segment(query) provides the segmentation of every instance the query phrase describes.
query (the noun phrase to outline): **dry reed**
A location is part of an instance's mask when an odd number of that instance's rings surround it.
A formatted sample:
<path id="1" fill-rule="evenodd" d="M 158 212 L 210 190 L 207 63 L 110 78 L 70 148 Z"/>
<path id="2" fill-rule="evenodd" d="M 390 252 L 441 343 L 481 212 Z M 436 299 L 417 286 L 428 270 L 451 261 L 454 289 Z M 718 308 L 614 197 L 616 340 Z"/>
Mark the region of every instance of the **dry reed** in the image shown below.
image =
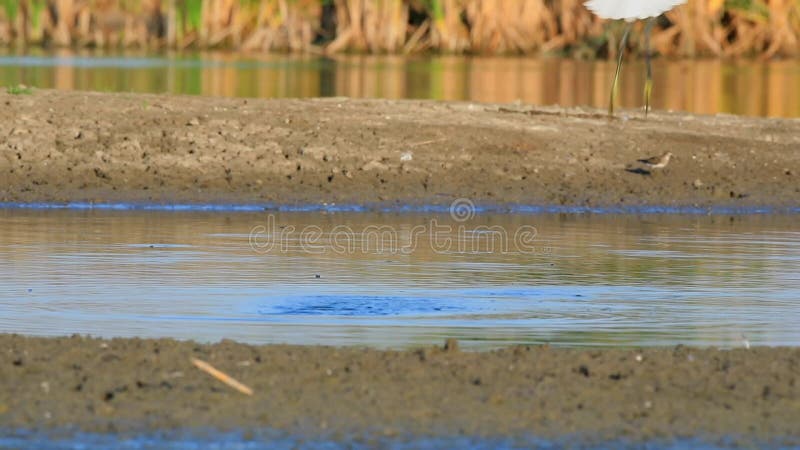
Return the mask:
<path id="1" fill-rule="evenodd" d="M 587 11 L 582 0 L 0 0 L 0 44 L 101 47 L 178 48 L 225 48 L 249 51 L 412 53 L 427 51 L 450 53 L 520 54 L 559 53 L 580 57 L 613 56 L 621 27 L 617 24 L 600 20 Z M 662 55 L 689 57 L 709 55 L 728 57 L 760 55 L 764 57 L 795 56 L 800 53 L 800 0 L 690 0 L 686 4 L 660 17 L 654 33 L 653 46 Z M 630 51 L 642 51 L 641 22 L 632 37 Z M 331 33 L 324 29 L 326 23 L 333 23 Z"/>

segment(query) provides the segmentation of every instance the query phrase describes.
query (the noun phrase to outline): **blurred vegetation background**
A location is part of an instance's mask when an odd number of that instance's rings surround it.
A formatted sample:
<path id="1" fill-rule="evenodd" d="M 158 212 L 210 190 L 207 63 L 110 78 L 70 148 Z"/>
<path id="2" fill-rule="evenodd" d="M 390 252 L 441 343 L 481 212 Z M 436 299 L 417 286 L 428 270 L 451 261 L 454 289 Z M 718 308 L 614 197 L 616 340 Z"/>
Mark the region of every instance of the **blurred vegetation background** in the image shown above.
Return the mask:
<path id="1" fill-rule="evenodd" d="M 0 45 L 21 46 L 169 49 L 225 49 L 256 52 L 300 52 L 322 54 L 349 52 L 408 54 L 426 52 L 461 54 L 554 54 L 578 58 L 613 57 L 624 24 L 597 19 L 583 5 L 583 0 L 0 0 Z M 659 17 L 653 39 L 654 50 L 663 55 L 682 57 L 709 56 L 736 57 L 744 56 L 791 57 L 800 54 L 800 0 L 690 0 L 686 4 Z M 630 52 L 641 52 L 643 23 L 638 23 L 630 43 Z"/>

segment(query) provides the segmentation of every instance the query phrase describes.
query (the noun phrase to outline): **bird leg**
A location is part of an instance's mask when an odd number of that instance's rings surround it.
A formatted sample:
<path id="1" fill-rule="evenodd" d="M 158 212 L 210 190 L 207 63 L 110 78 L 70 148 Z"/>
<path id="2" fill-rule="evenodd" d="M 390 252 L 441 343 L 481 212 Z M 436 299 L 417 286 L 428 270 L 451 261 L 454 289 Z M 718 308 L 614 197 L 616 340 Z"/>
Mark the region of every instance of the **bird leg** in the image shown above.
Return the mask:
<path id="1" fill-rule="evenodd" d="M 645 117 L 646 119 L 650 108 L 651 98 L 653 86 L 653 81 L 651 59 L 650 38 L 656 18 L 650 18 L 646 25 L 644 34 L 645 38 L 645 49 L 646 71 L 646 76 L 644 88 L 645 106 Z"/>
<path id="2" fill-rule="evenodd" d="M 621 67 L 628 36 L 632 27 L 632 23 L 628 23 L 620 43 L 617 65 L 611 89 L 609 108 L 609 116 L 614 116 L 614 108 L 618 82 L 621 70 Z"/>

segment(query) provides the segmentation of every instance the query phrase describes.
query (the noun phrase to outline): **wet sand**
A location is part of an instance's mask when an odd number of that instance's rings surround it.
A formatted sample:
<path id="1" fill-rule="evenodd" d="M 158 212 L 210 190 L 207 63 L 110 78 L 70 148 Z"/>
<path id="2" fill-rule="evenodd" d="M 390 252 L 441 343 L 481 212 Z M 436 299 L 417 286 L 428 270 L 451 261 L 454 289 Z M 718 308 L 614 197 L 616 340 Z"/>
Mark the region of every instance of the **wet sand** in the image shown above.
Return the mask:
<path id="1" fill-rule="evenodd" d="M 230 342 L 208 345 L 170 340 L 63 338 L 36 338 L 0 334 L 0 425 L 5 428 L 55 429 L 69 426 L 88 431 L 121 433 L 177 429 L 255 430 L 268 428 L 313 437 L 434 435 L 573 437 L 590 441 L 625 438 L 634 442 L 692 436 L 712 440 L 733 437 L 738 443 L 773 442 L 800 445 L 800 382 L 800 348 L 761 348 L 725 350 L 680 347 L 653 349 L 568 349 L 543 346 L 507 348 L 488 352 L 466 352 L 444 347 L 400 351 L 304 346 L 252 346 Z M 192 366 L 190 357 L 205 360 L 251 387 L 256 393 L 251 397 L 236 392 Z"/>
<path id="2" fill-rule="evenodd" d="M 51 91 L 36 90 L 31 96 L 0 93 L 0 202 L 105 202 L 305 204 L 337 203 L 384 206 L 398 204 L 448 205 L 456 198 L 468 198 L 481 205 L 641 206 L 646 205 L 746 207 L 750 206 L 797 207 L 800 203 L 800 120 L 756 119 L 728 116 L 700 116 L 656 111 L 645 121 L 640 111 L 622 111 L 617 119 L 609 120 L 601 110 L 419 101 L 355 100 L 343 98 L 300 100 L 254 100 Z M 647 174 L 636 160 L 670 151 L 676 155 L 667 168 Z"/>
<path id="3" fill-rule="evenodd" d="M 278 204 L 447 205 L 455 198 L 469 198 L 479 204 L 503 205 L 796 207 L 800 204 L 800 121 L 698 116 L 657 112 L 644 121 L 638 111 L 625 111 L 611 121 L 599 110 L 436 102 L 334 99 L 314 100 L 253 100 L 43 91 L 29 95 L 0 95 L 0 202 L 114 202 Z M 275 429 L 311 436 L 380 435 L 575 436 L 593 441 L 620 437 L 639 440 L 694 436 L 713 439 L 733 436 L 747 443 L 773 439 L 800 446 L 799 348 L 596 350 L 525 347 L 478 353 L 425 349 L 401 352 L 348 348 L 269 346 L 256 347 L 230 342 L 208 345 L 168 340 L 51 339 L 0 335 L 0 427 L 38 429 L 73 427 L 89 431 L 112 432 L 210 428 L 222 430 Z M 240 395 L 192 367 L 189 357 L 204 359 L 253 387 L 254 397 Z M 670 151 L 676 156 L 666 169 L 643 173 L 637 159 Z"/>

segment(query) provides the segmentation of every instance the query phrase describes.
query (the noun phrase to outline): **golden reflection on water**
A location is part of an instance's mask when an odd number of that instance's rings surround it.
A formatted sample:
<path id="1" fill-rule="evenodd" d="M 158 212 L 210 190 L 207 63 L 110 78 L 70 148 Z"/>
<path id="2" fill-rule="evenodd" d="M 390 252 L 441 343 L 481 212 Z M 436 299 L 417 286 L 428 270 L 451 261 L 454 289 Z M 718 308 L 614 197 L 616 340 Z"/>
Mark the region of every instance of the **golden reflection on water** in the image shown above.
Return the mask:
<path id="1" fill-rule="evenodd" d="M 108 56 L 60 51 L 52 55 L 36 55 L 24 58 L 12 55 L 0 56 L 0 85 L 11 85 L 21 83 L 42 88 L 161 93 L 264 98 L 332 96 L 453 100 L 488 102 L 521 102 L 538 105 L 591 106 L 606 108 L 614 62 L 608 61 L 584 61 L 556 58 L 523 58 L 446 56 L 416 57 L 348 55 L 331 59 L 311 56 L 261 55 L 245 56 L 227 53 L 209 53 L 166 57 L 135 54 Z M 653 101 L 654 108 L 709 114 L 724 113 L 770 117 L 800 117 L 800 60 L 766 61 L 726 61 L 715 59 L 672 61 L 658 58 L 654 64 L 655 87 Z M 625 64 L 619 99 L 624 107 L 639 107 L 643 104 L 644 64 L 637 60 Z"/>

